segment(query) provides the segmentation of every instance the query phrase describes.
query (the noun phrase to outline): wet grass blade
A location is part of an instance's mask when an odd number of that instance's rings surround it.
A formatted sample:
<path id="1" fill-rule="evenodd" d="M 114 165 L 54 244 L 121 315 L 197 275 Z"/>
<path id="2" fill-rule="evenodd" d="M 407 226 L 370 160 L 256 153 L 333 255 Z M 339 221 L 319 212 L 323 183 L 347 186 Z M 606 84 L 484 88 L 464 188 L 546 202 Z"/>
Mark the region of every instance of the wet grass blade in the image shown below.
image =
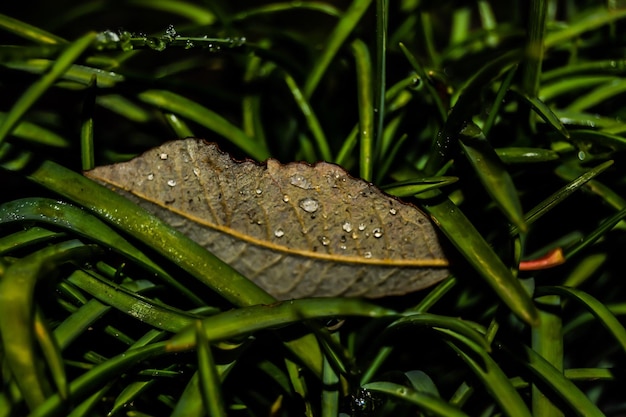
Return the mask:
<path id="1" fill-rule="evenodd" d="M 162 90 L 148 90 L 139 94 L 139 98 L 143 101 L 167 112 L 170 112 L 191 120 L 215 132 L 224 137 L 243 150 L 252 157 L 260 161 L 266 159 L 270 156 L 269 152 L 262 143 L 249 137 L 238 127 L 228 121 L 220 115 L 209 109 L 187 98 L 173 92 Z"/>
<path id="2" fill-rule="evenodd" d="M 211 350 L 211 347 L 204 328 L 204 324 L 202 320 L 197 320 L 195 323 L 195 332 L 197 347 L 198 364 L 199 386 L 205 409 L 209 417 L 223 417 L 227 416 L 222 397 L 221 382 Z"/>
<path id="3" fill-rule="evenodd" d="M 468 415 L 460 409 L 429 393 L 425 392 L 421 392 L 409 387 L 390 382 L 372 382 L 362 386 L 363 389 L 382 393 L 408 403 L 415 405 L 420 411 L 424 410 L 430 415 L 444 417 L 468 417 Z"/>
<path id="4" fill-rule="evenodd" d="M 422 201 L 424 208 L 431 216 L 440 229 L 472 266 L 494 290 L 506 305 L 525 322 L 533 326 L 538 324 L 538 312 L 526 290 L 505 265 L 458 207 L 448 199 L 439 195 Z"/>
<path id="5" fill-rule="evenodd" d="M 0 238 L 0 256 L 9 253 L 14 250 L 16 250 L 40 243 L 47 242 L 66 235 L 63 233 L 49 230 L 44 228 L 34 226 L 25 230 L 19 231 L 9 235 L 4 236 Z"/>
<path id="6" fill-rule="evenodd" d="M 503 213 L 519 230 L 526 231 L 526 226 L 519 196 L 512 179 L 494 150 L 476 125 L 469 124 L 461 130 L 460 143 L 461 147 L 485 189 Z"/>
<path id="7" fill-rule="evenodd" d="M 27 89 L 12 106 L 0 127 L 0 145 L 17 125 L 20 120 L 33 105 L 52 85 L 79 57 L 92 43 L 95 38 L 96 34 L 92 32 L 87 34 L 70 44 L 61 54 L 51 67 L 49 71 Z"/>
<path id="8" fill-rule="evenodd" d="M 504 164 L 515 164 L 538 163 L 552 161 L 559 159 L 560 155 L 556 152 L 548 149 L 539 148 L 517 147 L 509 147 L 505 148 L 500 148 L 494 149 L 497 155 Z"/>

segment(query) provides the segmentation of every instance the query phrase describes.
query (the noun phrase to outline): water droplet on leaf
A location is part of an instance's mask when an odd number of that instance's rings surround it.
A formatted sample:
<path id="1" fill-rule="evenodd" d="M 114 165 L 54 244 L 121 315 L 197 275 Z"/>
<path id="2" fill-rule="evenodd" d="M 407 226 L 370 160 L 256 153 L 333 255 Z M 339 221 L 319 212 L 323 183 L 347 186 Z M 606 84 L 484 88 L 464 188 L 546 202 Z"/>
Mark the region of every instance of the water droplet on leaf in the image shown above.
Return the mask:
<path id="1" fill-rule="evenodd" d="M 285 235 L 285 233 L 283 229 L 281 228 L 279 228 L 274 231 L 274 235 L 278 238 L 279 238 Z"/>
<path id="2" fill-rule="evenodd" d="M 176 186 L 176 180 L 170 179 L 172 180 L 168 180 L 167 183 L 168 186 L 172 187 Z"/>
<path id="3" fill-rule="evenodd" d="M 350 233 L 353 229 L 352 224 L 350 222 L 346 221 L 347 222 L 343 223 L 342 228 L 345 232 Z"/>
<path id="4" fill-rule="evenodd" d="M 295 186 L 304 189 L 312 189 L 313 187 L 311 183 L 302 175 L 301 174 L 297 174 L 290 177 L 290 183 Z"/>
<path id="5" fill-rule="evenodd" d="M 383 233 L 382 229 L 380 228 L 375 228 L 372 233 L 375 238 L 379 238 L 382 237 Z"/>
<path id="6" fill-rule="evenodd" d="M 307 197 L 307 198 L 300 200 L 299 205 L 303 210 L 309 213 L 313 213 L 317 211 L 319 207 L 319 202 L 313 198 Z"/>
<path id="7" fill-rule="evenodd" d="M 326 236 L 321 236 L 317 239 L 322 243 L 323 246 L 328 246 L 330 243 L 330 239 Z"/>

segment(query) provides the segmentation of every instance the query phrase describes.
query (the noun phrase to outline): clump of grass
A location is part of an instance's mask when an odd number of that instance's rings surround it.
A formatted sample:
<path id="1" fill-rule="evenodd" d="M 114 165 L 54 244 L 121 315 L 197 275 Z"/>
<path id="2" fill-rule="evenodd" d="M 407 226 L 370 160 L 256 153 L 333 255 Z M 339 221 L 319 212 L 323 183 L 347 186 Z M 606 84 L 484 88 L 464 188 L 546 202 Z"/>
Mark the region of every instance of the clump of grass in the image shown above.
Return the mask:
<path id="1" fill-rule="evenodd" d="M 55 10 L 51 21 L 47 4 L 0 15 L 0 28 L 8 39 L 0 48 L 0 158 L 4 188 L 0 209 L 0 328 L 3 389 L 0 395 L 0 416 L 109 415 L 239 415 L 306 416 L 367 415 L 513 416 L 620 415 L 626 407 L 621 390 L 626 334 L 621 318 L 625 310 L 618 255 L 624 243 L 624 180 L 620 170 L 625 146 L 623 30 L 625 11 L 614 6 L 536 1 L 514 7 L 483 1 L 473 4 L 352 0 L 344 8 L 324 2 L 274 3 L 235 6 L 227 2 L 135 2 L 127 6 L 95 2 Z M 280 304 L 216 258 L 137 207 L 82 177 L 79 170 L 126 159 L 162 142 L 189 136 L 205 137 L 240 157 L 336 162 L 357 175 L 423 208 L 437 223 L 449 247 L 453 275 L 432 289 L 402 297 L 370 301 L 349 299 L 303 300 Z"/>

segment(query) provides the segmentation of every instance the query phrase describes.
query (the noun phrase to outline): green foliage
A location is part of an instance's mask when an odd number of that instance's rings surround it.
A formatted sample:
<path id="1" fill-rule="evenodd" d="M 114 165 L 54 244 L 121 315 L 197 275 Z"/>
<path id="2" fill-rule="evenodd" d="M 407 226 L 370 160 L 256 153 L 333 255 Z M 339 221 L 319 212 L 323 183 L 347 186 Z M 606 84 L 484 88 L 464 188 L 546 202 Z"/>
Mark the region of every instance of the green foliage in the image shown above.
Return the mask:
<path id="1" fill-rule="evenodd" d="M 5 5 L 0 10 L 0 175 L 3 185 L 0 214 L 0 416 L 241 416 L 384 416 L 388 415 L 485 416 L 606 416 L 626 413 L 620 370 L 626 366 L 625 291 L 619 260 L 625 246 L 626 184 L 622 171 L 626 129 L 624 38 L 626 11 L 615 2 L 567 1 L 493 2 L 355 0 L 348 2 L 131 1 L 41 2 Z M 163 142 L 186 136 L 206 137 L 239 158 L 330 161 L 425 209 L 439 227 L 448 245 L 453 275 L 432 289 L 382 300 L 306 299 L 280 303 L 204 249 L 128 201 L 80 175 L 80 169 L 125 160 Z M 561 257 L 540 259 L 554 248 Z"/>

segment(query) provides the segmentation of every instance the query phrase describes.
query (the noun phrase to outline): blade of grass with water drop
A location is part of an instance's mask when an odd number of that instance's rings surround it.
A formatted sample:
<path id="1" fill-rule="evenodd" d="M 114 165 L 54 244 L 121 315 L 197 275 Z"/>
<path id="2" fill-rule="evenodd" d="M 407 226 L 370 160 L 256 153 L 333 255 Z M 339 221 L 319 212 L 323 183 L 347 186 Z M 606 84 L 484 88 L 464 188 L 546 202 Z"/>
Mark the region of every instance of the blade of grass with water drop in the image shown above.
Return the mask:
<path id="1" fill-rule="evenodd" d="M 548 149 L 538 148 L 516 147 L 508 147 L 504 148 L 496 148 L 495 151 L 498 157 L 506 164 L 515 164 L 538 163 L 552 161 L 559 159 L 559 154 L 556 152 Z"/>
<path id="2" fill-rule="evenodd" d="M 266 159 L 270 156 L 269 152 L 262 143 L 248 136 L 240 129 L 215 112 L 195 102 L 173 92 L 164 90 L 148 90 L 139 94 L 139 99 L 162 110 L 173 113 L 193 121 L 215 132 L 224 137 L 243 150 L 253 158 L 260 161 Z"/>
<path id="3" fill-rule="evenodd" d="M 3 122 L 0 126 L 0 142 L 1 144 L 17 125 L 21 119 L 32 106 L 52 85 L 80 56 L 92 43 L 95 38 L 96 34 L 91 32 L 73 42 L 63 51 L 47 73 L 34 83 L 25 91 L 22 94 L 13 105 L 7 114 Z"/>

